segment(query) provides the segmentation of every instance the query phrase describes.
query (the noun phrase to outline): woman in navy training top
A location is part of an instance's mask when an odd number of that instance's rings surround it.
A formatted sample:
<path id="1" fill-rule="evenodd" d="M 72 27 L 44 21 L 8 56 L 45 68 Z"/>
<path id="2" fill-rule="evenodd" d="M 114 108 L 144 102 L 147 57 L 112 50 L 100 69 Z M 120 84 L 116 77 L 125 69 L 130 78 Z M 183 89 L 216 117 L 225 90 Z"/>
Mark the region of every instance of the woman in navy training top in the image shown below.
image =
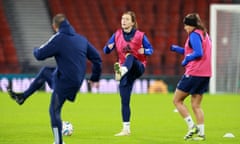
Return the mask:
<path id="1" fill-rule="evenodd" d="M 111 53 L 113 49 L 116 49 L 118 57 L 118 62 L 114 64 L 115 75 L 115 79 L 120 81 L 119 87 L 121 99 L 122 114 L 123 128 L 120 133 L 118 133 L 114 136 L 125 136 L 130 135 L 130 98 L 132 90 L 134 83 L 134 81 L 138 78 L 144 73 L 146 64 L 146 57 L 152 54 L 153 50 L 152 46 L 147 38 L 145 34 L 137 29 L 137 23 L 135 13 L 131 11 L 126 11 L 128 12 L 123 13 L 121 20 L 121 28 L 116 31 L 109 40 L 105 47 L 103 49 L 104 53 L 107 54 Z"/>

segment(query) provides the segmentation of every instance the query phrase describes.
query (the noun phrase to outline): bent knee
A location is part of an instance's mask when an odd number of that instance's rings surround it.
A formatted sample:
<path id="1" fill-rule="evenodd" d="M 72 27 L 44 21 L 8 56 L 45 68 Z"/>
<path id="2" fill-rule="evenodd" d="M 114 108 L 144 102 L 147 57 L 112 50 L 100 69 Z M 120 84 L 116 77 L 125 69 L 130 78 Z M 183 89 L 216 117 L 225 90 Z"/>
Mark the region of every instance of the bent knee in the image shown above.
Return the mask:
<path id="1" fill-rule="evenodd" d="M 183 100 L 178 98 L 174 97 L 173 101 L 172 101 L 175 106 L 183 103 Z"/>
<path id="2" fill-rule="evenodd" d="M 198 104 L 193 103 L 192 106 L 193 111 L 197 111 L 197 110 L 201 109 L 201 106 Z"/>

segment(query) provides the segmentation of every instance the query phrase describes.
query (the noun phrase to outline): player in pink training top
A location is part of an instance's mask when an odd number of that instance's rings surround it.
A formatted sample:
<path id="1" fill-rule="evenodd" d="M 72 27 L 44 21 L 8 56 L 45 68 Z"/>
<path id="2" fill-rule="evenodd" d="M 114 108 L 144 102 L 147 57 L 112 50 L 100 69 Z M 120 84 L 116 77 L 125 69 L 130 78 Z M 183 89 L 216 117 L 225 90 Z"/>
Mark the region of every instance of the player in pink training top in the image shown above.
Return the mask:
<path id="1" fill-rule="evenodd" d="M 104 53 L 109 54 L 114 49 L 116 49 L 119 60 L 120 61 L 114 64 L 115 74 L 115 79 L 120 81 L 119 87 L 121 99 L 122 110 L 122 114 L 123 128 L 121 132 L 116 134 L 115 136 L 125 136 L 130 135 L 130 99 L 132 90 L 134 83 L 134 81 L 138 78 L 144 73 L 146 64 L 146 57 L 153 53 L 153 49 L 145 34 L 137 29 L 137 23 L 135 13 L 131 11 L 123 13 L 121 21 L 121 28 L 116 31 L 109 40 L 107 44 L 103 49 Z"/>
<path id="2" fill-rule="evenodd" d="M 188 126 L 189 131 L 184 138 L 186 140 L 205 140 L 204 125 L 204 114 L 201 105 L 204 91 L 205 92 L 208 90 L 209 82 L 211 75 L 211 41 L 206 31 L 206 29 L 203 25 L 201 19 L 197 13 L 189 13 L 184 19 L 184 28 L 188 35 L 184 48 L 182 48 L 176 45 L 171 45 L 171 50 L 184 55 L 184 59 L 181 65 L 185 67 L 185 72 L 178 84 L 175 91 L 173 103 L 174 103 L 177 109 L 186 122 Z M 191 101 L 192 109 L 196 118 L 197 126 L 194 122 L 187 108 L 184 104 L 184 100 L 186 99 L 188 95 L 191 95 Z M 197 135 L 193 137 L 196 133 Z"/>

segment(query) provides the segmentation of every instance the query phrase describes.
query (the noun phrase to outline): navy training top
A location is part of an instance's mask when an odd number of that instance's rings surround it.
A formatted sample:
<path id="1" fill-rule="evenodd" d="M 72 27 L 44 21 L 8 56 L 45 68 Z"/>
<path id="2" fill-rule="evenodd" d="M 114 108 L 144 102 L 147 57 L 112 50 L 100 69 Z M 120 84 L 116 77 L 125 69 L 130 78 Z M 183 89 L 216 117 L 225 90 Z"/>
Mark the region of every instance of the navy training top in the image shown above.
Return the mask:
<path id="1" fill-rule="evenodd" d="M 95 81 L 99 81 L 102 69 L 101 70 L 101 65 L 102 61 L 100 56 L 98 52 L 95 48 L 86 38 L 81 35 L 76 33 L 72 26 L 71 26 L 67 20 L 65 20 L 60 24 L 59 31 L 55 34 L 44 44 L 38 48 L 34 48 L 33 54 L 37 60 L 43 60 L 50 57 L 54 57 L 56 61 L 57 65 L 56 69 L 54 73 L 54 87 L 53 85 L 54 90 L 58 91 L 62 93 L 71 91 L 71 87 L 75 87 L 75 89 L 80 87 L 85 76 L 86 71 L 87 59 L 91 61 L 92 65 L 92 74 L 89 80 Z M 69 95 L 74 94 L 70 92 Z"/>

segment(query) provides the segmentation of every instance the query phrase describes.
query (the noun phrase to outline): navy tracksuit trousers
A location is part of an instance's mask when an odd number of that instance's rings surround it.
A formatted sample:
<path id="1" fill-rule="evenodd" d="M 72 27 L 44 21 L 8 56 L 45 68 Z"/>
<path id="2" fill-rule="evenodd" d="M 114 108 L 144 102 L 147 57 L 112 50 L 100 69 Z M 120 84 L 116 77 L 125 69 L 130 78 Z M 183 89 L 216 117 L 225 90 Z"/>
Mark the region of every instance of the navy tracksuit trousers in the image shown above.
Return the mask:
<path id="1" fill-rule="evenodd" d="M 141 76 L 144 73 L 145 69 L 144 65 L 138 60 L 133 56 L 132 55 L 128 55 L 124 64 L 122 65 L 127 67 L 128 71 L 121 79 L 120 82 L 119 87 L 121 99 L 121 104 L 122 118 L 123 122 L 129 122 L 130 120 L 131 111 L 130 108 L 130 99 L 132 90 L 135 80 Z"/>
<path id="2" fill-rule="evenodd" d="M 63 105 L 66 100 L 66 98 L 59 97 L 57 93 L 54 91 L 53 91 L 51 99 L 49 111 L 51 120 L 51 125 L 53 129 L 54 137 L 58 139 L 55 139 L 55 142 L 61 144 L 62 142 L 62 127 L 61 114 L 61 110 Z M 25 91 L 23 96 L 24 96 L 25 99 L 29 97 L 31 95 L 37 90 L 39 89 L 47 82 L 50 87 L 53 88 L 53 74 L 55 70 L 55 68 L 53 67 L 43 67 L 37 75 L 33 82 L 31 84 L 29 88 Z"/>

